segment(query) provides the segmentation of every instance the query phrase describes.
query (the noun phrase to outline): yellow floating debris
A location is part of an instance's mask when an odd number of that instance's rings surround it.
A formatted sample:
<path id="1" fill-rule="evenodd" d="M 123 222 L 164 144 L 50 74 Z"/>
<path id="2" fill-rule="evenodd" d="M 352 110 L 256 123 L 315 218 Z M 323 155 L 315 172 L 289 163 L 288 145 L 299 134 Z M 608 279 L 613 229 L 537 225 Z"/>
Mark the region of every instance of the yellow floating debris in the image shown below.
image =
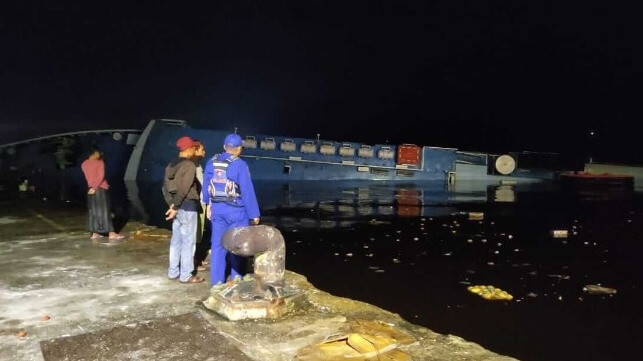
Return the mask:
<path id="1" fill-rule="evenodd" d="M 487 300 L 504 300 L 511 301 L 513 298 L 513 296 L 507 292 L 501 289 L 497 288 L 493 286 L 475 285 L 477 286 L 470 286 L 467 288 L 469 292 L 476 294 Z"/>
<path id="2" fill-rule="evenodd" d="M 482 212 L 469 212 L 468 217 L 469 220 L 477 221 L 481 221 L 484 220 L 484 213 Z"/>
<path id="3" fill-rule="evenodd" d="M 553 237 L 554 238 L 568 238 L 569 234 L 568 230 L 552 230 L 551 233 Z"/>

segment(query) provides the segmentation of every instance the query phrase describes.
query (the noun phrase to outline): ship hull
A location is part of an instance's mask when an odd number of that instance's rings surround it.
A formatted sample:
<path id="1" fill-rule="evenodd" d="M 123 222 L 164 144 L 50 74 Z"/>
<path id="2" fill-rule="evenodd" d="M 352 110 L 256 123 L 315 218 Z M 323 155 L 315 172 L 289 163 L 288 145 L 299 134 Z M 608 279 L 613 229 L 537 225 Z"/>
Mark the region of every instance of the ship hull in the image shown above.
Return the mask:
<path id="1" fill-rule="evenodd" d="M 61 198 L 68 198 L 68 193 L 59 189 L 82 186 L 86 184 L 80 165 L 92 149 L 96 148 L 103 152 L 106 166 L 106 179 L 113 184 L 122 183 L 126 168 L 141 131 L 132 129 L 121 129 L 119 130 L 98 130 L 60 134 L 27 140 L 0 146 L 0 181 L 9 187 L 17 189 L 17 184 L 27 180 L 32 190 L 44 195 L 46 190 L 56 190 L 51 193 L 61 193 Z"/>
<path id="2" fill-rule="evenodd" d="M 426 147 L 418 147 L 418 161 L 414 164 L 399 164 L 399 158 L 377 156 L 385 150 L 396 154 L 401 151 L 400 147 L 388 145 L 368 145 L 372 155 L 368 157 L 355 156 L 343 156 L 337 151 L 322 154 L 317 150 L 323 143 L 335 150 L 344 147 L 359 149 L 366 146 L 357 143 L 349 142 L 335 142 L 274 136 L 252 135 L 252 139 L 256 141 L 254 147 L 244 147 L 242 158 L 246 160 L 251 170 L 253 179 L 271 181 L 328 180 L 360 180 L 406 182 L 421 181 L 455 182 L 459 179 L 497 182 L 501 180 L 527 182 L 555 178 L 556 171 L 548 169 L 533 170 L 517 168 L 511 175 L 492 174 L 489 170 L 487 154 L 478 153 L 472 156 L 450 148 Z M 175 141 L 182 136 L 189 136 L 202 142 L 205 146 L 209 157 L 223 151 L 222 146 L 225 136 L 231 132 L 217 130 L 192 128 L 179 121 L 170 122 L 153 120 L 143 133 L 128 167 L 125 179 L 147 182 L 157 182 L 162 180 L 165 166 L 176 156 Z M 268 139 L 278 146 L 271 149 L 264 149 L 256 144 L 263 139 Z M 291 143 L 294 149 L 284 152 L 279 146 L 284 143 Z M 318 151 L 304 152 L 306 145 Z"/>

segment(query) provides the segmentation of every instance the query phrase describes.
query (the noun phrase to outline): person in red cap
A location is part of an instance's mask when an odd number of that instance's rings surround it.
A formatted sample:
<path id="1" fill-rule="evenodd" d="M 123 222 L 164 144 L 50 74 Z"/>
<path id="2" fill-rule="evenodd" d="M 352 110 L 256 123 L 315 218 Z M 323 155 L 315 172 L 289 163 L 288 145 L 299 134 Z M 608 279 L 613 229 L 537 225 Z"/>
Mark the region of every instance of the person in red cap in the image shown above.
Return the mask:
<path id="1" fill-rule="evenodd" d="M 196 178 L 196 166 L 193 159 L 197 143 L 190 137 L 185 136 L 178 139 L 176 145 L 179 150 L 178 158 L 169 163 L 166 167 L 162 191 L 169 208 L 166 212 L 166 220 L 172 220 L 172 237 L 170 242 L 168 279 L 178 279 L 183 283 L 199 283 L 205 280 L 192 274 L 194 267 L 194 249 L 196 242 L 199 204 L 200 200 L 200 185 Z"/>

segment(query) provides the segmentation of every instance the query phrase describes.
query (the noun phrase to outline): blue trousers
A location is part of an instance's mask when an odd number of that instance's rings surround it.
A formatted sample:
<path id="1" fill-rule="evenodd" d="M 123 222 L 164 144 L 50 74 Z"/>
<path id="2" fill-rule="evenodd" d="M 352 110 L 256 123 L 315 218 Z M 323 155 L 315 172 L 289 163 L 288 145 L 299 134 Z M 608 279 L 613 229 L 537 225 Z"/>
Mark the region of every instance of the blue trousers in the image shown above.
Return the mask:
<path id="1" fill-rule="evenodd" d="M 186 207 L 188 209 L 180 208 L 172 224 L 172 237 L 170 243 L 169 261 L 168 278 L 174 278 L 179 277 L 180 282 L 186 282 L 192 275 L 194 267 L 194 263 L 193 259 L 196 240 L 197 226 L 197 220 L 198 214 L 195 208 L 193 211 Z"/>
<path id="2" fill-rule="evenodd" d="M 245 269 L 246 259 L 228 252 L 222 245 L 222 237 L 228 229 L 250 225 L 244 208 L 238 208 L 230 206 L 217 204 L 212 206 L 211 219 L 212 232 L 211 245 L 211 284 L 215 286 L 218 282 L 225 284 L 229 266 L 229 275 L 233 278 L 236 276 L 243 276 Z"/>

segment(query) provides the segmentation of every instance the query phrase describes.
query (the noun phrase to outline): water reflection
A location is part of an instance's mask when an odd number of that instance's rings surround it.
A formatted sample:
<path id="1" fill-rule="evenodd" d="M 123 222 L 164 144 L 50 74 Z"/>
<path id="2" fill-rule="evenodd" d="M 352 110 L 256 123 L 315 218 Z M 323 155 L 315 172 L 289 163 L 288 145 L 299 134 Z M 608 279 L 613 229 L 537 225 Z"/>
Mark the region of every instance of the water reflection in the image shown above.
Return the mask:
<path id="1" fill-rule="evenodd" d="M 493 196 L 493 202 L 511 203 L 516 202 L 516 196 L 515 191 L 513 185 L 498 185 L 500 186 L 491 187 Z"/>
<path id="2" fill-rule="evenodd" d="M 474 182 L 458 183 L 449 187 L 443 183 L 404 184 L 372 182 L 308 182 L 284 183 L 256 182 L 255 187 L 264 216 L 264 220 L 279 227 L 292 228 L 297 227 L 314 228 L 351 227 L 358 219 L 396 216 L 401 217 L 434 217 L 448 215 L 456 211 L 455 205 L 464 202 L 516 202 L 516 190 L 514 185 L 492 185 L 482 182 Z M 127 182 L 127 196 L 131 205 L 132 217 L 149 224 L 169 228 L 169 223 L 164 220 L 163 214 L 166 207 L 160 190 L 162 185 L 158 183 L 145 183 Z"/>

